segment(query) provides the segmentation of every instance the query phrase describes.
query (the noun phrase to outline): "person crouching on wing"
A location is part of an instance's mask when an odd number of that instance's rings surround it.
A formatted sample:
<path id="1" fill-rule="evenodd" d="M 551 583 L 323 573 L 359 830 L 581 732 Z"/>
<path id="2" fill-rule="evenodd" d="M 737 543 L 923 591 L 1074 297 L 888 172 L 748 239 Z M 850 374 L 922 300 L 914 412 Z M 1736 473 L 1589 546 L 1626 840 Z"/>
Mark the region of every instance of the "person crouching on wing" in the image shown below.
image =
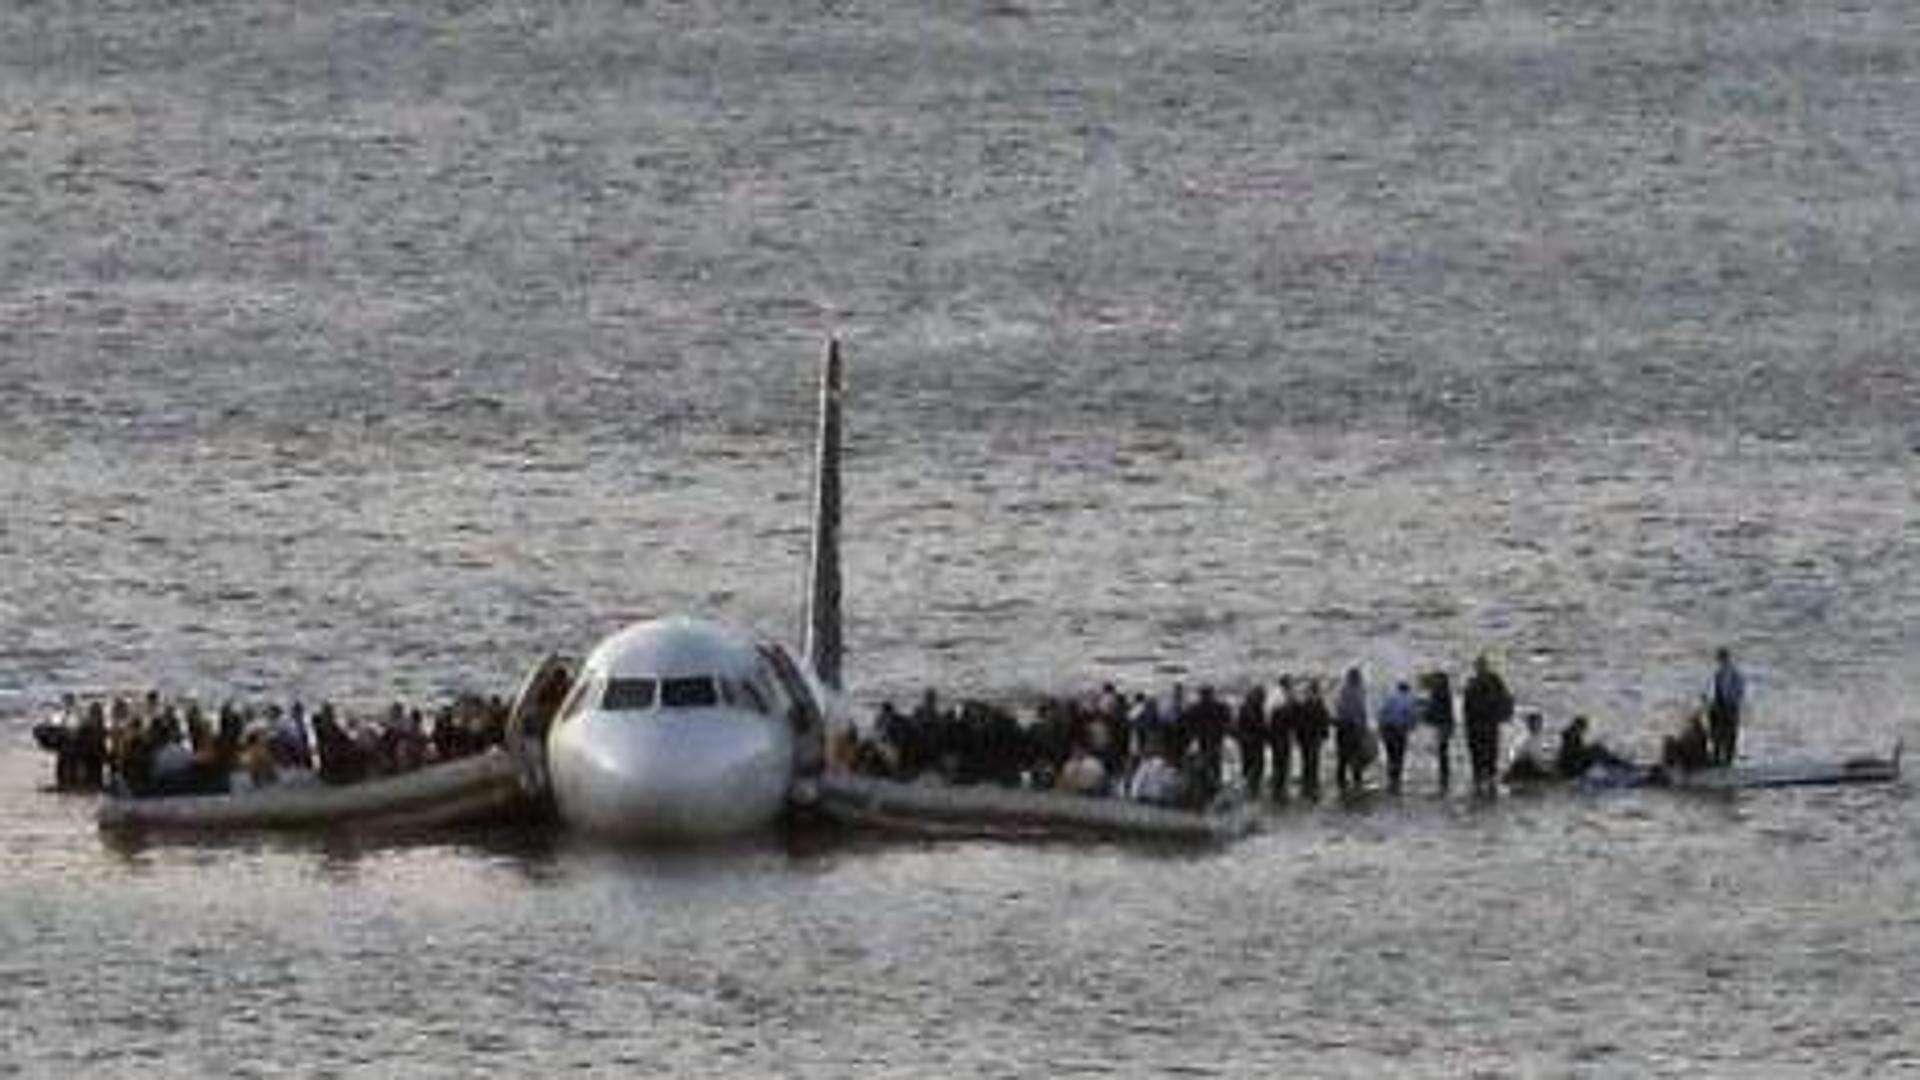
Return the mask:
<path id="1" fill-rule="evenodd" d="M 1099 796 L 1106 794 L 1107 782 L 1107 772 L 1101 760 L 1084 741 L 1077 741 L 1060 768 L 1054 790 L 1087 796 Z"/>
<path id="2" fill-rule="evenodd" d="M 1588 740 L 1589 722 L 1585 716 L 1575 716 L 1561 734 L 1555 761 L 1555 772 L 1564 779 L 1579 779 L 1595 766 L 1632 770 L 1632 763 L 1609 750 L 1602 742 Z"/>
<path id="3" fill-rule="evenodd" d="M 1524 718 L 1524 734 L 1512 749 L 1505 772 L 1505 778 L 1510 782 L 1530 782 L 1550 779 L 1553 775 L 1549 767 L 1543 717 L 1538 711 L 1529 711 Z"/>
<path id="4" fill-rule="evenodd" d="M 1701 711 L 1697 710 L 1689 714 L 1680 732 L 1665 739 L 1662 746 L 1661 766 L 1669 772 L 1689 773 L 1710 767 L 1713 763 L 1709 733 Z"/>
<path id="5" fill-rule="evenodd" d="M 1166 752 L 1166 741 L 1160 733 L 1154 732 L 1147 736 L 1143 754 L 1127 782 L 1125 794 L 1129 800 L 1160 806 L 1176 806 L 1182 801 L 1183 787 L 1179 771 L 1168 759 Z"/>

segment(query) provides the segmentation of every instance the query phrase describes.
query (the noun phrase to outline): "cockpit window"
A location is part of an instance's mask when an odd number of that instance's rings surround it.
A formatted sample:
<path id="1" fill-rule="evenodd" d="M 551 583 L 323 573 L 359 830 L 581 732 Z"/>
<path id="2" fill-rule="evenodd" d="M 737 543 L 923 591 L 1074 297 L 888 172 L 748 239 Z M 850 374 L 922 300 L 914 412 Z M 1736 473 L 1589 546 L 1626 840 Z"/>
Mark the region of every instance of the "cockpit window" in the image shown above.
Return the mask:
<path id="1" fill-rule="evenodd" d="M 606 711 L 639 711 L 653 708 L 659 685 L 656 680 L 649 678 L 610 679 L 601 701 L 601 708 Z"/>
<path id="2" fill-rule="evenodd" d="M 713 677 L 705 676 L 670 678 L 662 681 L 660 687 L 661 705 L 668 708 L 677 707 L 714 706 L 719 704 L 719 698 Z"/>

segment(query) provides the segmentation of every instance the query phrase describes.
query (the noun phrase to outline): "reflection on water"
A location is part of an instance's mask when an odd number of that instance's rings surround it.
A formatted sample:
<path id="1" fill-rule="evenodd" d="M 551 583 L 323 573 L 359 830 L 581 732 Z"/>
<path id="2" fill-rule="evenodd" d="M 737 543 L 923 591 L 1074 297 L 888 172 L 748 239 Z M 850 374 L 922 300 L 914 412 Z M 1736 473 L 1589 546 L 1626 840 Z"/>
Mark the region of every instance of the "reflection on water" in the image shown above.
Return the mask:
<path id="1" fill-rule="evenodd" d="M 9 824 L 0 943 L 28 1070 L 190 1075 L 240 1054 L 257 1070 L 513 1074 L 556 1068 L 714 1075 L 917 1071 L 936 1059 L 966 1071 L 1049 1076 L 1124 1060 L 1123 1073 L 1287 1067 L 1321 1073 L 1456 1074 L 1459 1068 L 1662 1070 L 1677 1062 L 1812 1063 L 1813 1054 L 1898 1063 L 1904 972 L 1920 959 L 1906 906 L 1914 888 L 1912 790 L 1903 785 L 1717 794 L 1551 790 L 1493 801 L 1419 793 L 1279 806 L 1255 836 L 1222 848 L 906 841 L 808 828 L 729 845 L 663 850 L 614 849 L 546 829 L 497 828 L 418 836 L 130 837 L 87 829 L 84 798 L 30 797 Z M 40 754 L 0 754 L 14 778 L 45 767 Z"/>
<path id="2" fill-rule="evenodd" d="M 133 871 L 152 868 L 158 861 L 173 866 L 206 866 L 235 862 L 295 859 L 308 859 L 324 879 L 344 883 L 351 883 L 363 862 L 408 855 L 411 851 L 436 850 L 456 857 L 484 860 L 518 871 L 532 884 L 551 874 L 562 837 L 550 828 L 534 826 L 492 827 L 400 832 L 371 832 L 349 828 L 312 832 L 251 831 L 199 833 L 190 830 L 100 829 L 100 848 Z"/>

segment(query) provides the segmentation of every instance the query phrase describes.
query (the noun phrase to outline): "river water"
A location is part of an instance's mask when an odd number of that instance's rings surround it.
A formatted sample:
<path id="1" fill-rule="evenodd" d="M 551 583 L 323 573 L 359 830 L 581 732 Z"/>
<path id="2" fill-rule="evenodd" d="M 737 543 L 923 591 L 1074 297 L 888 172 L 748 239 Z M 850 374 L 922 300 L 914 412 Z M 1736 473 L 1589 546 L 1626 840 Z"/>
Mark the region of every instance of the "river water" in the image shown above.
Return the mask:
<path id="1" fill-rule="evenodd" d="M 176 694 L 431 699 L 462 689 L 501 691 L 546 648 L 581 649 L 631 618 L 693 608 L 789 635 L 799 609 L 813 362 L 828 335 L 845 338 L 851 370 L 848 536 L 849 694 L 858 713 L 927 685 L 1003 698 L 1114 681 L 1135 690 L 1364 665 L 1375 680 L 1488 652 L 1553 723 L 1585 711 L 1613 744 L 1647 755 L 1729 644 L 1750 675 L 1749 758 L 1851 754 L 1920 738 L 1919 217 L 1920 42 L 1906 4 L 1540 3 L 879 3 L 767 4 L 17 4 L 0 13 L 0 725 L 0 1075 L 1093 1075 L 1878 1076 L 1920 1072 L 1920 830 L 1909 785 L 1688 797 L 1659 793 L 1438 799 L 1424 754 L 1405 798 L 1278 810 L 1254 839 L 1212 852 L 786 837 L 712 852 L 610 851 L 539 833 L 173 843 L 101 837 L 87 799 L 40 792 L 51 770 L 25 734 L 32 712 L 65 690 L 156 685 Z"/>

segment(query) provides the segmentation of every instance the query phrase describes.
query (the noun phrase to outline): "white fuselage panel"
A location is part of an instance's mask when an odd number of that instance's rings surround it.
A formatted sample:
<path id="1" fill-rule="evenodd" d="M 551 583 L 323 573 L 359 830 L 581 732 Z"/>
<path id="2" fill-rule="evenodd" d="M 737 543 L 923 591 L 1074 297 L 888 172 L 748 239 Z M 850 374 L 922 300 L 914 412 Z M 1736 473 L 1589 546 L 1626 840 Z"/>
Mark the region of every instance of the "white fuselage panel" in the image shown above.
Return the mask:
<path id="1" fill-rule="evenodd" d="M 762 715 L 721 708 L 693 708 L 634 713 L 589 712 L 553 733 L 549 743 L 549 772 L 558 811 L 567 824 L 604 836 L 652 838 L 709 838 L 749 832 L 766 827 L 783 812 L 792 778 L 793 744 L 785 725 Z"/>

